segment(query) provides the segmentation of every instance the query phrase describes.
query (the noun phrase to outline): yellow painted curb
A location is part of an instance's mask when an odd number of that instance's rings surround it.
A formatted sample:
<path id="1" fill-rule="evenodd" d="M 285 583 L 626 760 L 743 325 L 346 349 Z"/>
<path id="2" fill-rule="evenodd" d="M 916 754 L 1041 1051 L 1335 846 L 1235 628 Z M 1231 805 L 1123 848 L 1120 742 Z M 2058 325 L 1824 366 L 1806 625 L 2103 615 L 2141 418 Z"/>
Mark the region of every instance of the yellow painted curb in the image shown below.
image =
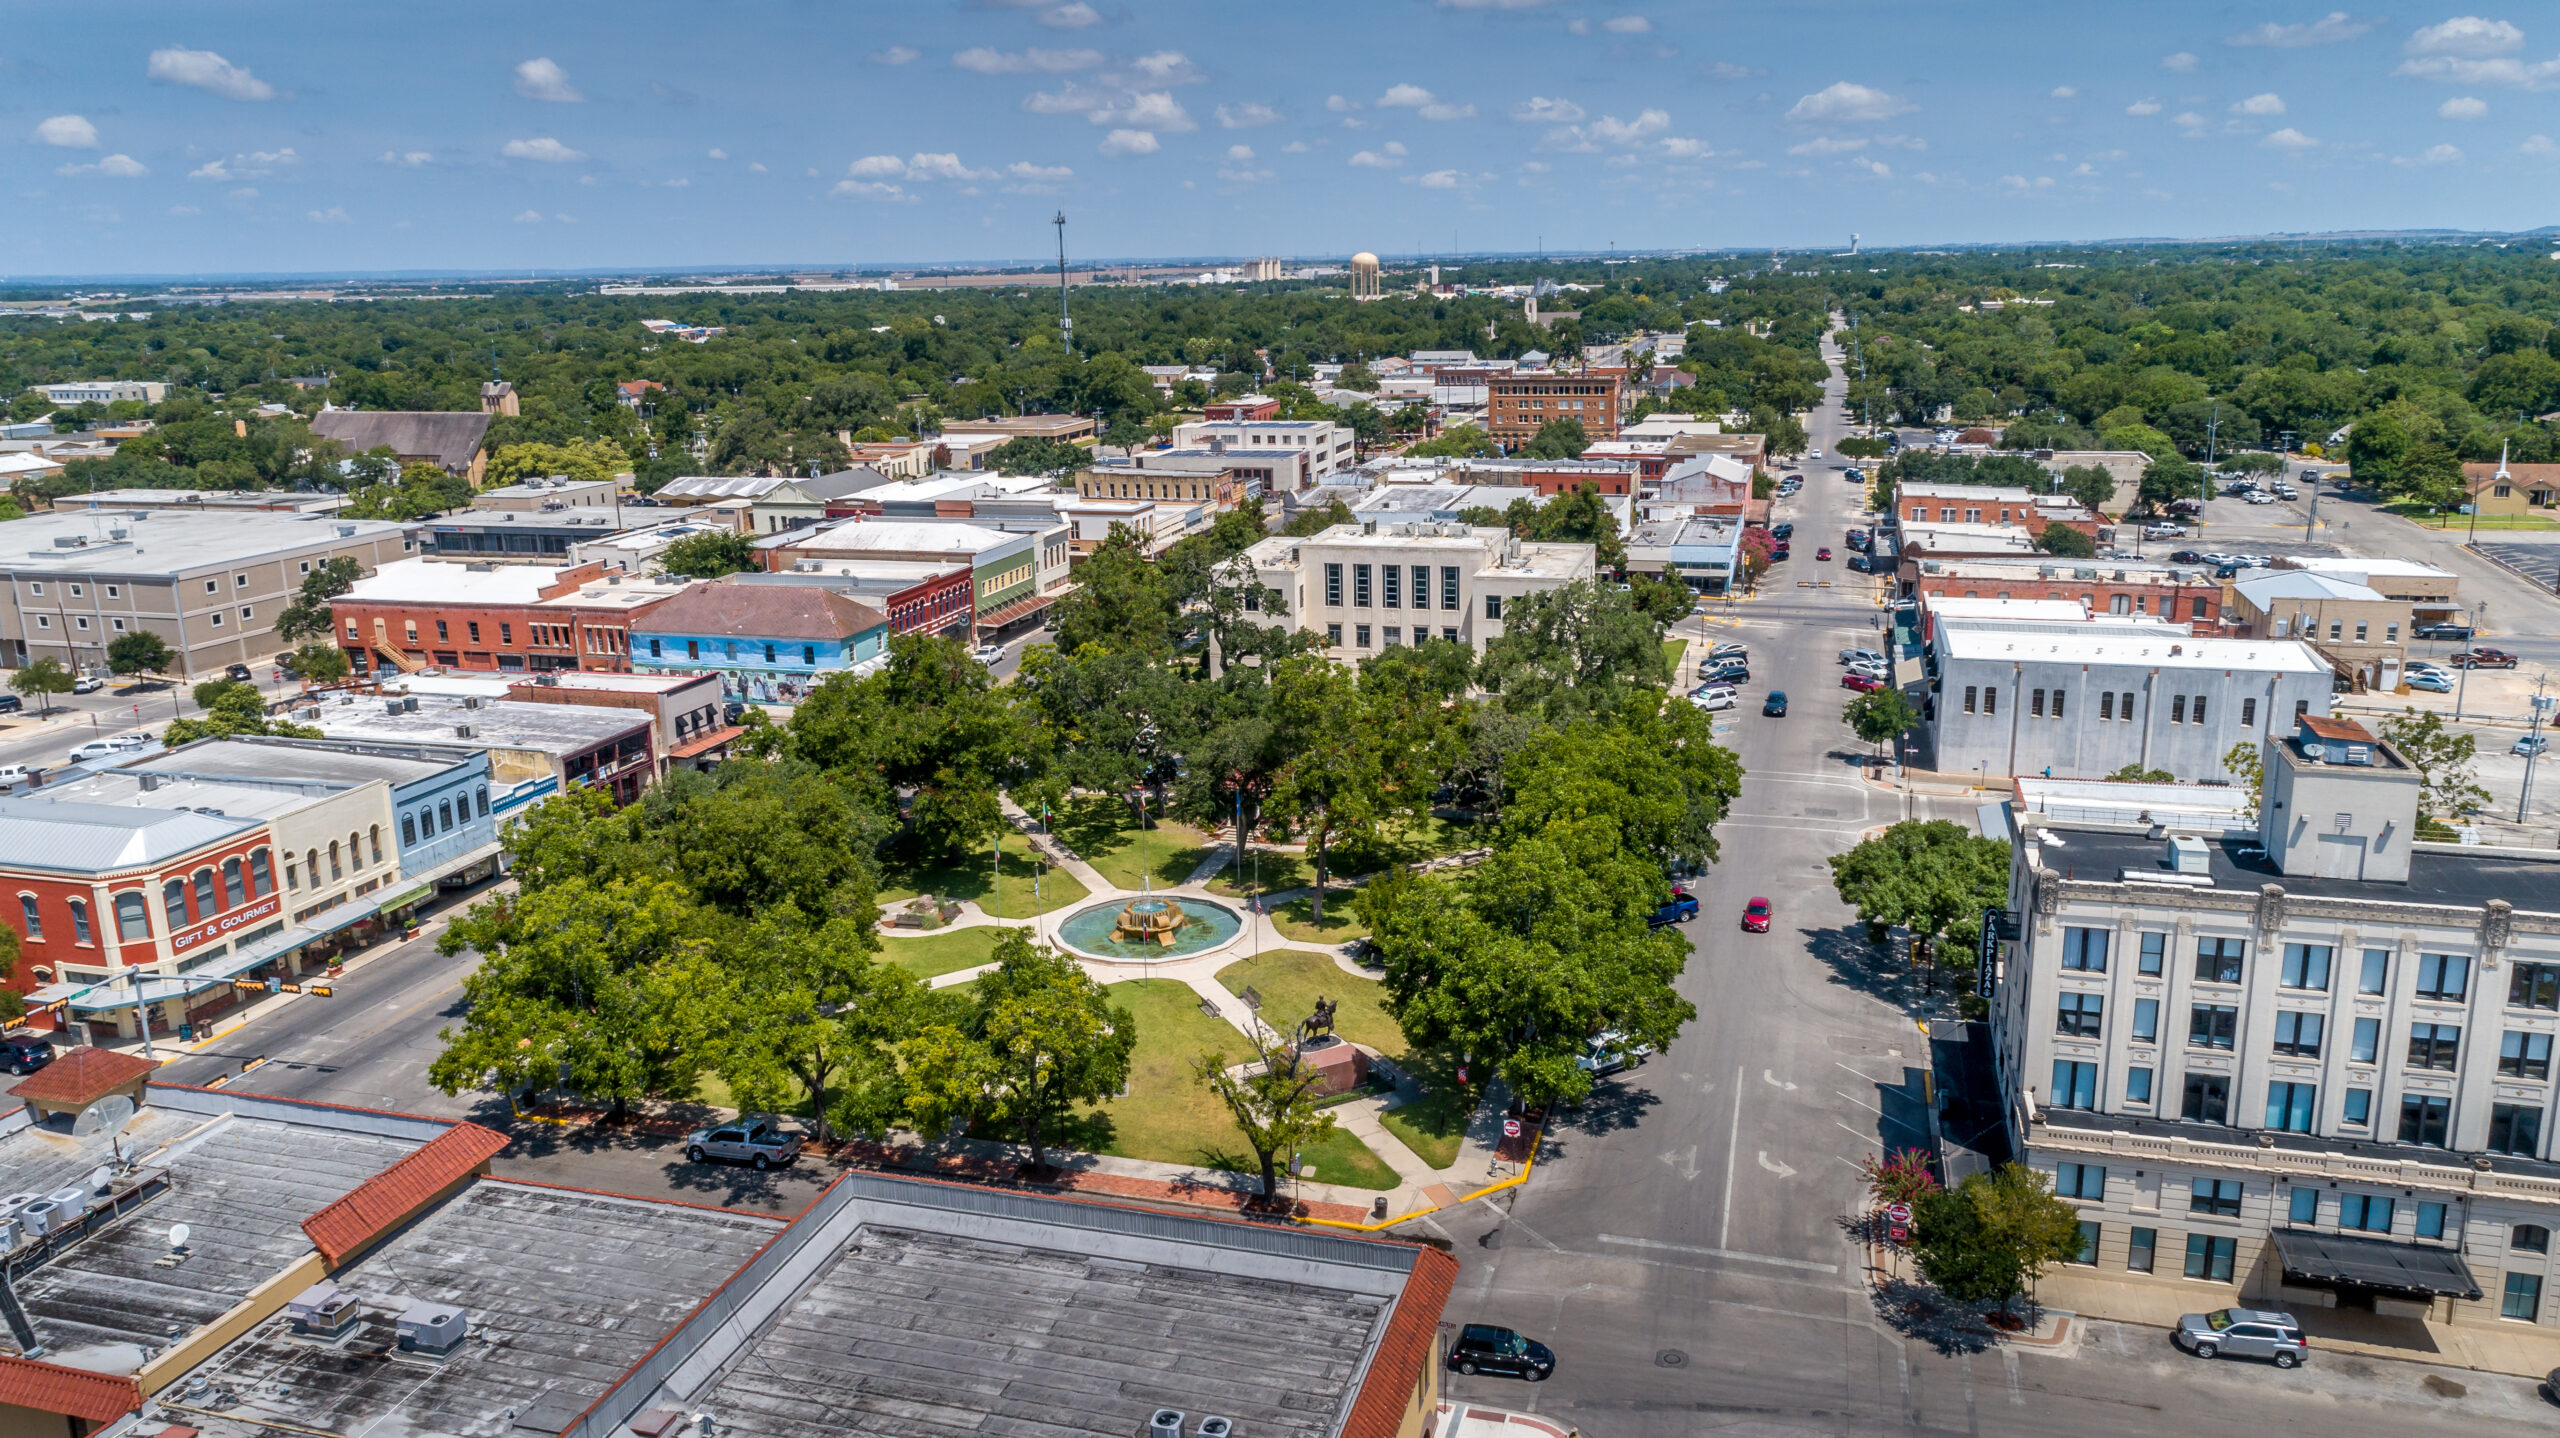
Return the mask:
<path id="1" fill-rule="evenodd" d="M 1447 1205 L 1417 1209 L 1400 1216 L 1378 1221 L 1360 1223 L 1312 1218 L 1298 1220 L 1305 1223 L 1366 1232 L 1392 1227 L 1449 1207 L 1453 1208 L 1475 1200 L 1525 1183 L 1534 1170 L 1538 1148 L 1543 1140 L 1543 1125 L 1533 1139 L 1531 1155 L 1517 1176 L 1475 1190 Z"/>

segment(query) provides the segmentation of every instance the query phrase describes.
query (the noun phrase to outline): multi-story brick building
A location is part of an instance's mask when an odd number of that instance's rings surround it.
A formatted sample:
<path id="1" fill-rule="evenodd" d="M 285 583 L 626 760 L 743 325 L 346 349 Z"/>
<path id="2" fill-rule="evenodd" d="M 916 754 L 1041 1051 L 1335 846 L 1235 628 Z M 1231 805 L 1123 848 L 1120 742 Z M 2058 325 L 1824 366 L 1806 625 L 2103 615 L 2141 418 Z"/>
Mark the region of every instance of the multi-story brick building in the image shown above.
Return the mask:
<path id="1" fill-rule="evenodd" d="M 1528 442 L 1545 423 L 1566 419 L 1580 420 L 1587 440 L 1617 439 L 1626 405 L 1623 374 L 1577 374 L 1543 370 L 1522 370 L 1487 378 L 1488 434 L 1507 448 Z"/>
<path id="2" fill-rule="evenodd" d="M 2193 567 L 2131 561 L 2062 559 L 2049 555 L 1931 557 L 1924 554 L 1909 558 L 1901 565 L 1902 592 L 1925 599 L 2066 600 L 2079 604 L 2085 614 L 2173 619 L 2200 637 L 2224 633 L 2224 586 L 2209 571 Z"/>
<path id="3" fill-rule="evenodd" d="M 430 667 L 503 673 L 581 670 L 624 672 L 630 668 L 628 632 L 634 619 L 684 586 L 633 579 L 597 561 L 565 566 L 472 563 L 424 557 L 386 565 L 331 604 L 339 642 L 359 674 Z"/>

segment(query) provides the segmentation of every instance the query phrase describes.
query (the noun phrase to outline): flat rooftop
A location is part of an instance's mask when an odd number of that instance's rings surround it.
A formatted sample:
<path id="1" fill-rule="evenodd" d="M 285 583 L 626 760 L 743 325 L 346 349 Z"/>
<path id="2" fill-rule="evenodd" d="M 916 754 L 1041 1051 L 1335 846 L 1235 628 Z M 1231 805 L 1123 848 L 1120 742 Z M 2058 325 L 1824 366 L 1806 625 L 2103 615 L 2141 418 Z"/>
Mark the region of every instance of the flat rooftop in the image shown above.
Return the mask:
<path id="1" fill-rule="evenodd" d="M 467 509 L 424 522 L 428 528 L 438 532 L 520 529 L 591 529 L 600 533 L 665 522 L 663 511 L 658 508 L 571 504 L 560 507 L 533 510 L 511 509 Z"/>
<path id="2" fill-rule="evenodd" d="M 557 584 L 566 566 L 485 563 L 417 556 L 382 565 L 374 574 L 358 580 L 345 598 L 347 603 L 428 601 L 455 604 L 526 605 L 540 601 L 544 592 Z"/>
<path id="3" fill-rule="evenodd" d="M 514 681 L 510 688 L 578 690 L 600 692 L 666 694 L 693 685 L 718 682 L 716 676 L 702 675 L 581 672 L 577 671 L 554 671 L 544 676 L 528 676 Z"/>
<path id="4" fill-rule="evenodd" d="M 546 751 L 556 756 L 582 752 L 648 726 L 654 721 L 636 710 L 491 699 L 470 708 L 459 698 L 421 694 L 416 712 L 389 713 L 383 701 L 359 698 L 354 703 L 322 706 L 316 723 L 327 737 L 463 743 L 479 747 Z M 468 740 L 457 734 L 457 727 L 468 725 L 475 731 Z"/>
<path id="5" fill-rule="evenodd" d="M 2299 640 L 2201 638 L 2172 632 L 2126 632 L 2103 626 L 2042 626 L 2040 630 L 1949 624 L 1940 647 L 1949 659 L 2144 666 L 2185 670 L 2236 670 L 2329 675 L 2332 667 Z"/>
<path id="6" fill-rule="evenodd" d="M 82 510 L 41 510 L 9 524 L 0 536 L 0 571 L 39 575 L 53 573 L 161 577 L 202 568 L 250 563 L 270 557 L 414 531 L 417 525 L 268 511 Z M 80 541 L 57 546 L 56 539 Z"/>
<path id="7" fill-rule="evenodd" d="M 967 522 L 888 519 L 847 520 L 770 537 L 782 542 L 757 546 L 789 550 L 806 549 L 820 554 L 874 552 L 893 554 L 918 553 L 974 555 L 1014 542 L 1020 537 L 1004 531 Z"/>
<path id="8" fill-rule="evenodd" d="M 2117 584 L 2217 584 L 2210 569 L 2151 561 L 2114 559 L 2068 559 L 2038 552 L 2013 555 L 1971 555 L 1941 558 L 1933 556 L 1922 558 L 1919 568 L 1922 576 L 2019 584 L 2089 582 Z M 1945 526 L 1904 526 L 1917 532 Z"/>
<path id="9" fill-rule="evenodd" d="M 397 786 L 432 777 L 474 760 L 479 751 L 461 745 L 388 745 L 288 738 L 233 737 L 200 740 L 176 750 L 148 751 L 142 757 L 115 767 L 117 771 L 226 776 L 256 781 L 315 782 L 340 788 L 381 778 Z"/>
<path id="10" fill-rule="evenodd" d="M 283 1314 L 267 1320 L 194 1371 L 235 1402 L 217 1412 L 187 1412 L 183 1420 L 210 1438 L 272 1438 L 279 1432 L 492 1438 L 550 1438 L 594 1402 L 784 1226 L 776 1218 L 481 1178 L 331 1279 L 366 1310 L 355 1333 L 340 1346 L 321 1346 L 293 1337 Z M 384 1358 L 397 1337 L 391 1320 L 416 1300 L 460 1306 L 473 1336 L 441 1363 Z"/>
<path id="11" fill-rule="evenodd" d="M 2407 882 L 2321 878 L 2280 873 L 2253 839 L 2229 840 L 2207 835 L 2206 844 L 2213 889 L 2253 898 L 2262 883 L 2280 883 L 2289 895 L 2470 908 L 2495 898 L 2508 901 L 2518 913 L 2560 914 L 2560 852 L 2497 850 L 2466 846 L 2413 844 Z M 2082 881 L 2117 882 L 2122 870 L 2165 872 L 2165 842 L 2148 838 L 2145 831 L 2054 823 L 2047 825 L 2063 842 L 2042 851 L 2045 866 Z"/>

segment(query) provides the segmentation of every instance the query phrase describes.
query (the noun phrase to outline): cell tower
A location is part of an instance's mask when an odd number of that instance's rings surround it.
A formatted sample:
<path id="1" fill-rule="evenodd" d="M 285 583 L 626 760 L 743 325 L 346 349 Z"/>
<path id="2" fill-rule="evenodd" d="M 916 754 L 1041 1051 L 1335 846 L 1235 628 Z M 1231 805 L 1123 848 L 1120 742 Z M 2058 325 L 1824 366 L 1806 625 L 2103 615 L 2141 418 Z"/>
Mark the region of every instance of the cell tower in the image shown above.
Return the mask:
<path id="1" fill-rule="evenodd" d="M 1054 215 L 1053 224 L 1057 228 L 1058 244 L 1058 264 L 1060 307 L 1059 330 L 1062 349 L 1072 351 L 1072 321 L 1068 309 L 1068 280 L 1063 235 L 1066 218 L 1061 210 Z"/>

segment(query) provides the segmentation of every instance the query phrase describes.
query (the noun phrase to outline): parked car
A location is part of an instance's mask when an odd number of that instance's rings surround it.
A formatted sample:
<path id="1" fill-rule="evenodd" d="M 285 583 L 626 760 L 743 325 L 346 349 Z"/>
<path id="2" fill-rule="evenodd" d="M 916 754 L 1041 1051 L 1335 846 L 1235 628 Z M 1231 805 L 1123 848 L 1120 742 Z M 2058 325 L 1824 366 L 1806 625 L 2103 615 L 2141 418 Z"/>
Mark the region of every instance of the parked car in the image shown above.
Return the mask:
<path id="1" fill-rule="evenodd" d="M 1852 572 L 1863 573 L 1883 573 L 1885 568 L 1884 563 L 1866 554 L 1855 554 L 1847 561 L 1845 567 Z"/>
<path id="2" fill-rule="evenodd" d="M 1817 549 L 1815 559 L 1820 562 L 1830 562 L 1833 558 L 1833 551 L 1827 547 L 1821 547 Z"/>
<path id="3" fill-rule="evenodd" d="M 95 692 L 104 688 L 106 680 L 96 674 L 82 673 L 75 678 L 72 690 L 74 694 L 85 694 Z"/>
<path id="4" fill-rule="evenodd" d="M 2474 638 L 2475 632 L 2473 626 L 2449 622 L 2438 622 L 2417 627 L 2413 631 L 2413 637 L 2434 640 L 2451 640 L 2467 642 Z"/>
<path id="5" fill-rule="evenodd" d="M 2520 736 L 2511 746 L 2509 752 L 2515 755 L 2530 757 L 2538 756 L 2548 750 L 2550 742 L 2548 736 L 2538 735 Z"/>
<path id="6" fill-rule="evenodd" d="M 2170 556 L 2171 562 L 2185 564 L 2202 564 L 2210 562 L 2209 557 L 2203 553 L 2189 549 L 2174 551 Z"/>
<path id="7" fill-rule="evenodd" d="M 1793 523 L 1781 523 L 1771 527 L 1772 536 L 1781 540 L 1790 539 L 1794 530 Z"/>
<path id="8" fill-rule="evenodd" d="M 40 766 L 21 763 L 0 765 L 0 788 L 9 787 L 32 780 L 43 772 Z"/>
<path id="9" fill-rule="evenodd" d="M 1823 459 L 1823 451 L 1819 448 L 1812 448 L 1808 450 L 1807 459 L 1817 461 Z"/>
<path id="10" fill-rule="evenodd" d="M 1788 699 L 1785 691 L 1773 690 L 1765 698 L 1762 713 L 1770 717 L 1785 717 L 1788 707 Z"/>
<path id="11" fill-rule="evenodd" d="M 1630 1041 L 1625 1035 L 1614 1030 L 1608 1030 L 1587 1040 L 1585 1050 L 1576 1060 L 1577 1067 L 1598 1077 L 1637 1067 L 1653 1052 L 1649 1045 Z"/>
<path id="12" fill-rule="evenodd" d="M 139 732 L 112 736 L 106 742 L 115 750 L 121 752 L 137 752 L 148 748 L 155 742 L 152 735 L 147 732 Z"/>
<path id="13" fill-rule="evenodd" d="M 14 1075 L 31 1074 L 51 1063 L 55 1057 L 55 1049 L 46 1039 L 29 1034 L 14 1034 L 0 1038 L 0 1068 Z"/>
<path id="14" fill-rule="evenodd" d="M 2511 669 L 2517 667 L 2518 657 L 2511 653 L 2493 648 L 2481 647 L 2458 652 L 2450 657 L 2449 663 L 2458 668 L 2502 668 Z"/>
<path id="15" fill-rule="evenodd" d="M 2271 505 L 2277 502 L 2272 494 L 2261 492 L 2252 492 L 2245 496 L 2245 502 L 2252 505 Z"/>
<path id="16" fill-rule="evenodd" d="M 1736 685 L 1749 682 L 1751 676 L 1747 664 L 1739 660 L 1733 660 L 1713 664 L 1702 671 L 1699 677 L 1701 687 L 1716 685 Z"/>
<path id="17" fill-rule="evenodd" d="M 1648 919 L 1648 928 L 1659 928 L 1694 919 L 1699 914 L 1699 903 L 1694 897 L 1676 896 L 1656 909 Z"/>
<path id="18" fill-rule="evenodd" d="M 2455 686 L 2454 681 L 2442 673 L 2433 670 L 2419 671 L 2412 670 L 2405 675 L 2406 681 L 2411 688 L 2427 692 L 2438 693 L 2451 693 Z"/>
<path id="19" fill-rule="evenodd" d="M 225 667 L 225 677 L 236 682 L 255 682 L 252 670 L 245 663 L 232 663 Z"/>
<path id="20" fill-rule="evenodd" d="M 71 750 L 66 762 L 77 763 L 114 757 L 123 752 L 106 739 L 87 741 Z"/>
<path id="21" fill-rule="evenodd" d="M 1465 1324 L 1448 1352 L 1448 1365 L 1461 1374 L 1483 1373 L 1523 1378 L 1534 1383 L 1551 1376 L 1555 1365 L 1554 1353 L 1546 1345 L 1524 1337 L 1512 1329 L 1491 1325 Z"/>
<path id="22" fill-rule="evenodd" d="M 795 1161 L 802 1148 L 801 1136 L 783 1131 L 767 1119 L 746 1119 L 696 1130 L 687 1140 L 686 1155 L 693 1162 L 717 1160 L 747 1162 L 760 1171 Z"/>
<path id="23" fill-rule="evenodd" d="M 24 707 L 23 699 L 19 695 L 11 694 L 0 694 L 0 713 L 15 713 L 22 712 Z"/>
<path id="24" fill-rule="evenodd" d="M 1862 648 L 1852 648 L 1839 651 L 1838 662 L 1845 665 L 1860 662 L 1865 662 L 1881 665 L 1886 662 L 1885 656 L 1878 652 Z"/>
<path id="25" fill-rule="evenodd" d="M 2442 666 L 2427 660 L 2409 660 L 2404 667 L 2408 673 L 2430 673 L 2448 677 L 2451 673 Z"/>
<path id="26" fill-rule="evenodd" d="M 1769 557 L 1771 563 L 1786 561 L 1791 557 L 1791 547 L 1782 541 L 1772 551 Z"/>
<path id="27" fill-rule="evenodd" d="M 2182 538 L 2186 532 L 2183 526 L 2172 523 L 2161 522 L 2147 525 L 2142 532 L 2145 539 L 2159 539 Z"/>
<path id="28" fill-rule="evenodd" d="M 2308 1346 L 2298 1320 L 2289 1314 L 2270 1310 L 2227 1308 L 2208 1313 L 2182 1315 L 2173 1334 L 2173 1343 L 2203 1359 L 2225 1355 L 2269 1358 L 2280 1368 L 2296 1367 L 2307 1356 Z"/>
<path id="29" fill-rule="evenodd" d="M 1844 480 L 1854 483 L 1863 483 L 1865 477 L 1861 469 L 1855 466 L 1849 466 L 1842 471 Z"/>
<path id="30" fill-rule="evenodd" d="M 1693 705 L 1710 712 L 1735 708 L 1738 704 L 1738 691 L 1729 685 L 1705 684 L 1694 689 L 1688 696 Z"/>
<path id="31" fill-rule="evenodd" d="M 1865 551 L 1871 543 L 1871 535 L 1868 530 L 1861 528 L 1852 528 L 1846 531 L 1845 538 L 1846 547 L 1858 551 Z"/>
<path id="32" fill-rule="evenodd" d="M 1746 661 L 1748 652 L 1747 645 L 1732 640 L 1715 644 L 1708 652 L 1708 662 L 1719 662 L 1729 659 Z"/>
<path id="33" fill-rule="evenodd" d="M 992 665 L 1000 659 L 1004 651 L 1002 644 L 986 643 L 977 646 L 973 651 L 973 656 L 983 664 Z"/>
<path id="34" fill-rule="evenodd" d="M 1742 929 L 1749 932 L 1765 933 L 1770 931 L 1773 915 L 1773 907 L 1767 898 L 1755 896 L 1748 900 L 1741 921 Z"/>
<path id="35" fill-rule="evenodd" d="M 1845 667 L 1846 672 L 1861 675 L 1882 681 L 1890 678 L 1886 666 L 1879 662 L 1869 661 L 1856 661 Z"/>
<path id="36" fill-rule="evenodd" d="M 1869 692 L 1886 688 L 1887 682 L 1868 673 L 1853 671 L 1843 674 L 1840 681 L 1841 687 L 1861 692 Z"/>

